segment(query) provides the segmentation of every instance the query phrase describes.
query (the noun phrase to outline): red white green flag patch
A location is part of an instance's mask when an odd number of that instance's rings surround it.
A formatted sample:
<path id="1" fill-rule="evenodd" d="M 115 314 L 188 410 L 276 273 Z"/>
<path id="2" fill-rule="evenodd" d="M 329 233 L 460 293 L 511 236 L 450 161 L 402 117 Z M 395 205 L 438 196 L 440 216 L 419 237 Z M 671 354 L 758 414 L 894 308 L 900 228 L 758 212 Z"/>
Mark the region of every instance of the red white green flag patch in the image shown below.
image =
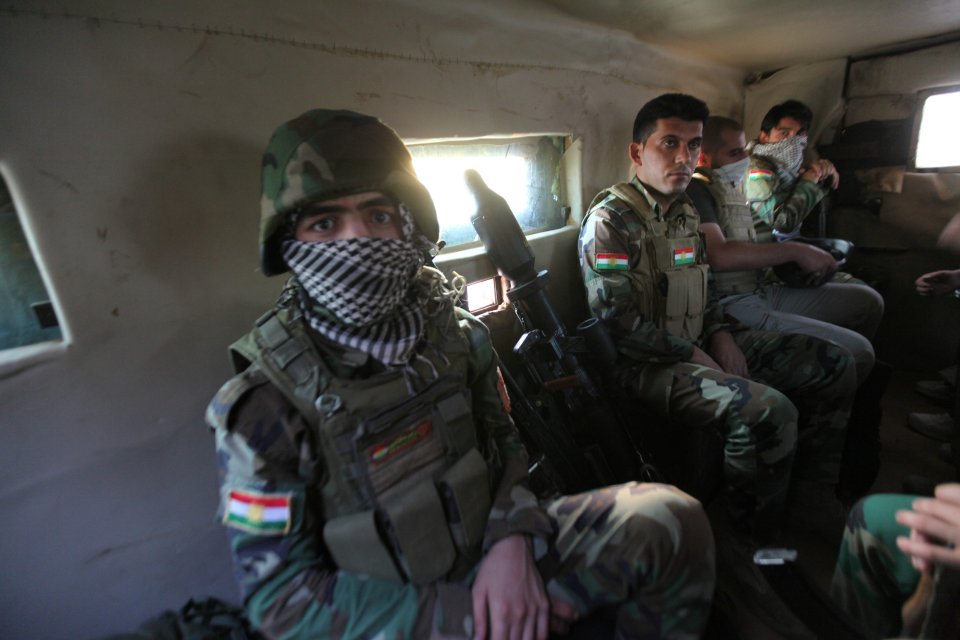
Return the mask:
<path id="1" fill-rule="evenodd" d="M 673 255 L 673 265 L 683 265 L 695 263 L 695 253 L 693 247 L 686 247 L 684 248 L 674 250 Z"/>
<path id="2" fill-rule="evenodd" d="M 757 168 L 758 169 L 751 169 L 748 173 L 748 179 L 771 179 L 774 177 L 774 173 L 769 170 Z"/>
<path id="3" fill-rule="evenodd" d="M 291 494 L 262 493 L 253 491 L 230 490 L 223 519 L 224 524 L 231 527 L 252 533 L 263 535 L 282 535 L 289 532 L 291 524 Z"/>
<path id="4" fill-rule="evenodd" d="M 598 253 L 596 257 L 596 270 L 628 270 L 628 256 L 625 254 L 603 253 Z"/>

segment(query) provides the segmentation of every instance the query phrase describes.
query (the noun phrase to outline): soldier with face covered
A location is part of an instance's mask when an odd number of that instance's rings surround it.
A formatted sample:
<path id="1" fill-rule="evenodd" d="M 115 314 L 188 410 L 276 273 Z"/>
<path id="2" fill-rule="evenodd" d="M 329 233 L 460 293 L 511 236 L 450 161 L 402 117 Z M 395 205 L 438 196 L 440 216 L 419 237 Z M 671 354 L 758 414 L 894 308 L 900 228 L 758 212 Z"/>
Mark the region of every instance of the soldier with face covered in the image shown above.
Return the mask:
<path id="1" fill-rule="evenodd" d="M 771 108 L 763 118 L 757 140 L 750 143 L 747 148 L 750 158 L 745 189 L 746 197 L 754 213 L 758 240 L 763 242 L 772 240 L 774 232 L 788 238 L 797 234 L 804 219 L 831 189 L 836 189 L 839 183 L 839 174 L 830 160 L 818 159 L 804 165 L 804 154 L 808 140 L 808 132 L 812 119 L 812 111 L 804 104 L 796 100 L 788 100 Z"/>
<path id="2" fill-rule="evenodd" d="M 695 638 L 705 626 L 713 588 L 713 549 L 710 529 L 698 501 L 669 486 L 631 483 L 540 503 L 526 486 L 528 457 L 498 392 L 497 358 L 484 325 L 456 305 L 458 293 L 429 262 L 439 234 L 430 195 L 416 178 L 409 153 L 393 131 L 374 118 L 349 111 L 311 110 L 276 129 L 264 155 L 261 232 L 262 268 L 267 275 L 293 272 L 279 300 L 231 350 L 238 374 L 222 387 L 208 407 L 207 421 L 214 430 L 220 467 L 221 509 L 247 611 L 254 625 L 273 638 L 544 638 L 604 605 L 616 605 L 618 638 Z"/>

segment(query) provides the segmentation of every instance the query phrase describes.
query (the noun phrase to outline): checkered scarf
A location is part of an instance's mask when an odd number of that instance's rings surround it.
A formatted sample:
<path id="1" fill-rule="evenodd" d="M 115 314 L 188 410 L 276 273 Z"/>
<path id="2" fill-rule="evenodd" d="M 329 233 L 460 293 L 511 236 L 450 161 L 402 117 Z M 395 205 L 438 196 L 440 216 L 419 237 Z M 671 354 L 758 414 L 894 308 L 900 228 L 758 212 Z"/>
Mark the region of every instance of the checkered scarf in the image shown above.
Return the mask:
<path id="1" fill-rule="evenodd" d="M 367 237 L 324 242 L 303 242 L 290 239 L 283 242 L 283 256 L 306 294 L 301 300 L 301 307 L 310 326 L 320 334 L 339 344 L 366 352 L 386 365 L 402 365 L 407 363 L 423 332 L 424 324 L 423 303 L 414 284 L 417 275 L 424 263 L 424 254 L 413 241 Z M 404 235 L 407 239 L 414 233 L 412 222 L 404 225 Z M 401 213 L 405 223 L 411 218 L 402 206 Z"/>
<path id="2" fill-rule="evenodd" d="M 798 135 L 770 144 L 754 143 L 748 151 L 753 155 L 765 157 L 773 163 L 783 186 L 788 188 L 797 180 L 800 170 L 803 165 L 804 153 L 808 140 L 806 135 Z"/>

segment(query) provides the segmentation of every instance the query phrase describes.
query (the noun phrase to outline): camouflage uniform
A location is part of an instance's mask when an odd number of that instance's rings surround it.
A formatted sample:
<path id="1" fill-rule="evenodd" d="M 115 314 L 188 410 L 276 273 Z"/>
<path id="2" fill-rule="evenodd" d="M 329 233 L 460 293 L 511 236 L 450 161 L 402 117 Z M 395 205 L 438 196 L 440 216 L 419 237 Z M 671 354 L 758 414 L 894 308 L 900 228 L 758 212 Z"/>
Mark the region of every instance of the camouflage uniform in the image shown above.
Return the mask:
<path id="1" fill-rule="evenodd" d="M 871 341 L 885 309 L 883 299 L 875 290 L 864 284 L 830 282 L 815 288 L 792 288 L 784 286 L 771 269 L 755 269 L 750 279 L 745 272 L 717 273 L 717 286 L 724 312 L 750 328 L 761 330 L 810 335 L 836 342 L 850 351 L 856 361 L 858 382 L 865 380 L 876 359 Z M 716 183 L 711 169 L 697 168 L 700 178 L 695 178 L 688 189 L 706 189 L 717 210 L 717 221 L 727 239 L 760 242 L 759 236 L 752 233 L 734 233 L 724 209 L 729 206 L 746 206 L 742 193 L 728 186 Z M 754 216 L 754 224 L 767 224 L 758 216 Z M 729 276 L 734 285 L 725 286 L 726 281 L 722 276 Z M 809 189 L 801 188 L 800 192 L 806 194 Z M 762 191 L 756 184 L 753 191 Z M 755 163 L 764 159 L 754 158 Z M 817 190 L 822 189 L 810 183 Z"/>
<path id="2" fill-rule="evenodd" d="M 237 578 L 251 622 L 273 638 L 473 638 L 471 586 L 484 554 L 498 541 L 515 534 L 527 536 L 548 593 L 571 603 L 581 617 L 604 605 L 617 605 L 617 633 L 624 638 L 698 638 L 706 623 L 714 585 L 714 550 L 710 527 L 698 501 L 670 486 L 631 483 L 540 503 L 526 486 L 528 458 L 498 390 L 498 361 L 485 326 L 453 303 L 454 297 L 435 270 L 423 267 L 413 285 L 423 285 L 424 330 L 407 365 L 388 368 L 368 354 L 325 338 L 300 314 L 300 284 L 295 276 L 287 293 L 233 349 L 238 373 L 219 390 L 207 409 L 207 423 L 215 430 L 221 493 L 220 515 L 227 528 Z M 419 231 L 435 241 L 436 218 L 428 195 L 413 173 L 409 155 L 393 132 L 373 118 L 352 113 L 314 110 L 278 129 L 265 155 L 261 246 L 264 272 L 281 273 L 287 268 L 279 252 L 287 212 L 306 201 L 373 190 L 391 194 L 411 209 Z M 471 492 L 463 502 L 448 474 L 466 457 L 436 472 L 423 461 L 421 443 L 433 435 L 441 460 L 465 446 L 482 460 L 486 481 L 469 485 Z M 445 541 L 454 556 L 438 578 L 416 579 L 415 563 L 406 552 L 411 533 L 421 560 L 442 552 L 421 542 Z M 440 506 L 438 527 L 393 517 L 425 490 Z M 373 491 L 370 469 L 388 458 L 401 479 L 384 491 Z M 428 397 L 440 381 L 457 392 L 429 402 L 426 414 L 409 415 L 402 403 Z M 395 424 L 417 424 L 409 431 L 381 430 L 374 419 L 387 412 Z M 371 490 L 373 507 L 360 511 L 340 504 Z M 363 526 L 331 532 L 331 522 L 366 517 Z M 391 435 L 368 450 L 357 445 L 369 433 Z M 393 569 L 398 579 L 375 576 L 374 563 L 377 569 Z M 470 543 L 466 532 L 479 522 L 479 537 Z M 380 557 L 356 552 L 356 548 L 384 550 Z M 353 531 L 374 535 L 354 541 Z"/>
<path id="3" fill-rule="evenodd" d="M 659 297 L 670 283 L 668 277 L 652 283 L 637 275 L 663 251 L 656 248 L 657 237 L 680 240 L 680 245 L 699 247 L 699 216 L 686 196 L 681 196 L 664 212 L 635 177 L 628 186 L 637 192 L 632 204 L 606 191 L 596 197 L 583 223 L 578 246 L 588 302 L 594 316 L 606 321 L 614 336 L 621 358 L 616 374 L 624 387 L 671 423 L 719 429 L 725 441 L 725 483 L 730 515 L 735 527 L 767 540 L 776 532 L 791 480 L 829 484 L 836 483 L 847 415 L 855 384 L 853 363 L 849 352 L 831 343 L 807 336 L 736 330 L 732 335 L 746 358 L 753 379 L 745 379 L 689 362 L 695 344 L 700 345 L 713 331 L 726 328 L 717 304 L 703 297 L 703 327 L 684 328 L 679 336 L 663 328 L 670 318 L 656 317 L 658 304 L 643 297 Z M 610 262 L 611 267 L 597 269 L 600 256 Z M 696 266 L 705 263 L 702 248 L 695 257 Z M 697 309 L 686 309 L 687 316 L 696 315 Z"/>
<path id="4" fill-rule="evenodd" d="M 458 311 L 460 329 L 471 337 L 468 377 L 483 458 L 498 461 L 499 471 L 483 544 L 484 550 L 511 533 L 532 535 L 535 552 L 548 592 L 571 602 L 582 615 L 606 604 L 619 604 L 618 627 L 623 638 L 696 638 L 705 625 L 713 588 L 713 550 L 710 529 L 698 501 L 666 485 L 629 484 L 558 499 L 541 506 L 525 486 L 527 457 L 511 419 L 504 413 L 497 389 L 496 357 L 482 324 L 464 312 Z M 451 638 L 472 638 L 471 571 L 465 578 L 420 585 L 395 582 L 337 570 L 320 537 L 324 522 L 316 496 L 317 484 L 303 479 L 306 461 L 319 459 L 317 452 L 303 448 L 312 427 L 255 365 L 226 384 L 209 406 L 208 421 L 216 426 L 222 496 L 237 488 L 293 495 L 292 519 L 282 536 L 227 526 L 237 574 L 251 620 L 272 637 L 426 638 L 433 629 Z M 371 365 L 360 354 L 318 342 L 318 346 L 335 364 L 340 376 L 362 377 Z M 323 477 L 324 469 L 313 469 L 312 476 Z"/>
<path id="5" fill-rule="evenodd" d="M 901 607 L 917 587 L 920 575 L 913 567 L 910 558 L 901 552 L 896 545 L 896 537 L 909 535 L 909 529 L 897 523 L 894 516 L 897 510 L 911 509 L 915 496 L 895 494 L 876 494 L 858 502 L 851 511 L 837 561 L 831 587 L 831 596 L 859 625 L 868 638 L 885 638 L 898 635 L 902 626 Z"/>
<path id="6" fill-rule="evenodd" d="M 759 242 L 771 241 L 773 230 L 786 234 L 797 230 L 809 214 L 828 193 L 827 188 L 808 180 L 797 179 L 791 188 L 783 188 L 775 164 L 769 159 L 761 156 L 751 155 L 746 179 L 744 187 L 746 198 L 754 214 L 754 222 Z"/>

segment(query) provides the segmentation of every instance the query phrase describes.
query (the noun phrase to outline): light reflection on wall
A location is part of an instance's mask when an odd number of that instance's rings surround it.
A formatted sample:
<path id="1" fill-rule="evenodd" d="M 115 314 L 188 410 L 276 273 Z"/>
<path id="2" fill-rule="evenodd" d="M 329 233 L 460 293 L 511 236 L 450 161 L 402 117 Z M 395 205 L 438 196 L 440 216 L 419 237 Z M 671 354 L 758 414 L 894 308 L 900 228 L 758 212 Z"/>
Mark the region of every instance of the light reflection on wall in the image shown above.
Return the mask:
<path id="1" fill-rule="evenodd" d="M 479 172 L 488 186 L 503 197 L 515 214 L 526 211 L 529 206 L 528 183 L 528 161 L 519 157 L 488 157 L 462 156 L 438 158 L 414 158 L 414 166 L 419 178 L 429 191 L 435 204 L 441 229 L 470 223 L 469 218 L 475 207 L 473 199 L 466 187 L 463 177 L 465 170 L 473 169 Z"/>

